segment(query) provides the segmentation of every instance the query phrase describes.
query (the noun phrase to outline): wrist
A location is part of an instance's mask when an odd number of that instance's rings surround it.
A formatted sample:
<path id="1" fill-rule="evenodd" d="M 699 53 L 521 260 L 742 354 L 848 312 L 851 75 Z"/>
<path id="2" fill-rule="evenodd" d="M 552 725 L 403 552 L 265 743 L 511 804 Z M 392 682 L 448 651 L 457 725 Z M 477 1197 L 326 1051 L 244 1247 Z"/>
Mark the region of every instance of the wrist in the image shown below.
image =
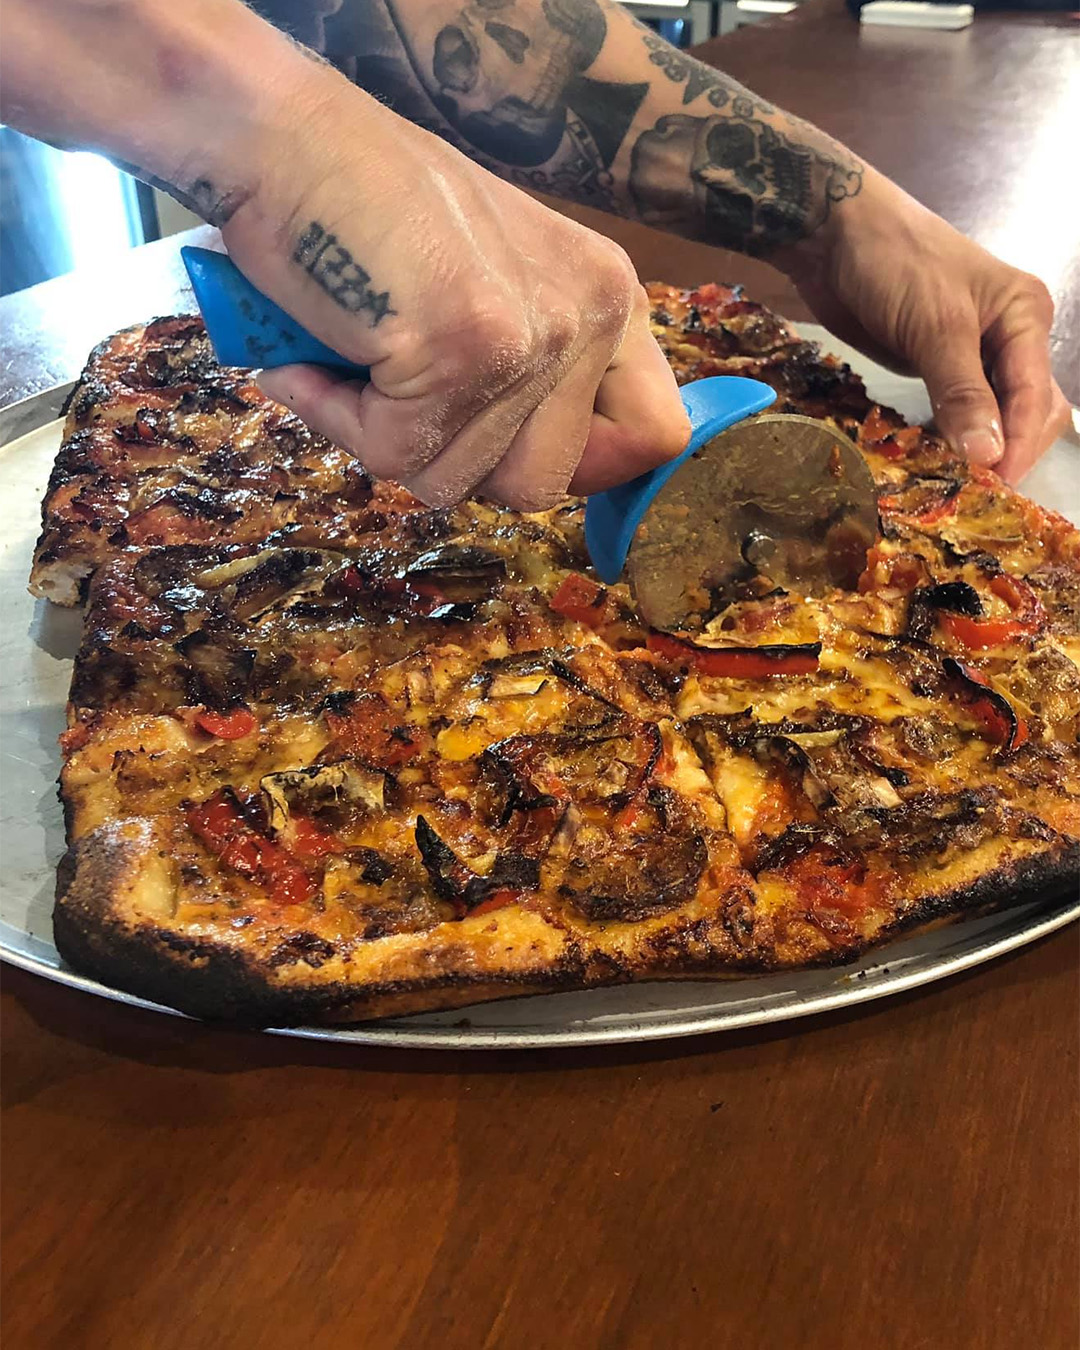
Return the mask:
<path id="1" fill-rule="evenodd" d="M 140 0 L 139 4 L 116 6 L 90 4 L 82 0 L 58 0 L 38 12 L 36 2 L 13 0 L 15 35 L 3 62 L 5 117 L 22 131 L 59 145 L 100 151 L 134 174 L 177 196 L 213 223 L 222 224 L 237 204 L 253 195 L 289 148 L 289 139 L 329 88 L 349 87 L 335 70 L 294 43 L 242 4 L 207 0 Z"/>
<path id="2" fill-rule="evenodd" d="M 326 101 L 327 91 L 345 83 L 338 72 L 298 46 L 243 5 L 197 3 L 165 11 L 159 32 L 159 64 L 176 63 L 175 77 L 162 79 L 166 89 L 155 124 L 161 129 L 134 144 L 132 159 L 214 224 L 223 225 L 242 203 L 263 191 L 269 180 L 288 171 L 295 179 L 300 162 L 292 143 L 318 104 Z"/>
<path id="3" fill-rule="evenodd" d="M 824 220 L 813 232 L 803 239 L 778 249 L 769 259 L 797 283 L 820 282 L 832 275 L 840 258 L 863 245 L 869 236 L 877 232 L 882 226 L 891 229 L 897 224 L 899 201 L 910 202 L 906 195 L 881 174 L 868 166 L 863 166 L 858 191 L 829 202 Z"/>

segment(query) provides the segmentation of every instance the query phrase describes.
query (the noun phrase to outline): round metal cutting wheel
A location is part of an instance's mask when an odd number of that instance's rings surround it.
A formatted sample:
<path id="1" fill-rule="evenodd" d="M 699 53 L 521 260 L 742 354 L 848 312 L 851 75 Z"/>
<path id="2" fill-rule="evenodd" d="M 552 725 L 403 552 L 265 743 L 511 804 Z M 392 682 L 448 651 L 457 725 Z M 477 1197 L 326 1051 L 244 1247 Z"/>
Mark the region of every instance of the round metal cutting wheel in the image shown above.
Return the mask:
<path id="1" fill-rule="evenodd" d="M 649 625 L 669 632 L 694 632 L 731 602 L 760 597 L 778 589 L 815 596 L 837 588 L 854 590 L 879 530 L 876 490 L 870 470 L 854 442 L 830 424 L 799 415 L 764 413 L 741 422 L 713 438 L 684 463 L 658 492 L 636 532 L 627 557 L 628 579 L 641 613 Z"/>

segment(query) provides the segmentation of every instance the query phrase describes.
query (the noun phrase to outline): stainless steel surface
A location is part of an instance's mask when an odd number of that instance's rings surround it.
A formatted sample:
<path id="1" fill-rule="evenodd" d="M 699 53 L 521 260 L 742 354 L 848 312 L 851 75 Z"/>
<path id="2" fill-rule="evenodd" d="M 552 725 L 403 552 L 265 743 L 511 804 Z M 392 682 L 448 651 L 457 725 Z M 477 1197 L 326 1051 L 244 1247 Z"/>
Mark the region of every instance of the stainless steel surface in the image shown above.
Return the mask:
<path id="1" fill-rule="evenodd" d="M 75 383 L 71 381 L 23 399 L 0 409 L 0 448 L 24 435 L 36 430 L 59 416 Z"/>
<path id="2" fill-rule="evenodd" d="M 645 984 L 514 1000 L 350 1028 L 291 1028 L 271 1034 L 372 1045 L 436 1048 L 526 1048 L 661 1039 L 782 1021 L 856 1005 L 945 978 L 1029 944 L 1080 917 L 1080 895 L 1067 895 L 938 929 L 893 944 L 850 966 L 743 979 Z M 59 437 L 55 414 L 70 386 L 33 396 L 0 412 L 0 518 L 4 552 L 0 596 L 8 621 L 1 632 L 6 660 L 19 664 L 14 673 L 6 663 L 0 685 L 4 713 L 0 746 L 6 758 L 0 782 L 3 810 L 0 841 L 5 857 L 5 884 L 0 900 L 0 959 L 87 993 L 177 1016 L 181 1015 L 103 985 L 64 967 L 52 942 L 49 921 L 55 865 L 63 846 L 60 816 L 52 785 L 60 761 L 54 738 L 63 725 L 63 700 L 79 630 L 78 615 L 31 599 L 25 590 L 40 497 Z"/>

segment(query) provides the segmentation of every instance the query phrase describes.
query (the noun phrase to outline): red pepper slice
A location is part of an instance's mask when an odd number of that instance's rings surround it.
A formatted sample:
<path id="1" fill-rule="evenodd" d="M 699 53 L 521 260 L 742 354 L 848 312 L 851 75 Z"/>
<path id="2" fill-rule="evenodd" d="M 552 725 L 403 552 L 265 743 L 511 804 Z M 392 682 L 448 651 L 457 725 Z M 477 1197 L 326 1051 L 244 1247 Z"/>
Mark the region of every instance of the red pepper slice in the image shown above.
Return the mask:
<path id="1" fill-rule="evenodd" d="M 955 494 L 912 518 L 918 523 L 924 525 L 930 525 L 954 514 L 957 510 L 959 494 Z"/>
<path id="2" fill-rule="evenodd" d="M 220 855 L 236 832 L 242 828 L 248 829 L 242 818 L 235 795 L 226 789 L 222 789 L 203 802 L 190 805 L 186 810 L 187 821 L 192 831 L 216 853 Z"/>
<path id="3" fill-rule="evenodd" d="M 226 712 L 207 710 L 197 715 L 194 720 L 197 726 L 212 736 L 226 740 L 235 740 L 249 735 L 258 726 L 257 719 L 245 705 L 239 705 Z"/>
<path id="4" fill-rule="evenodd" d="M 278 904 L 295 904 L 308 902 L 314 893 L 314 884 L 297 861 L 282 848 L 258 833 L 243 817 L 238 799 L 232 789 L 224 788 L 203 802 L 190 805 L 185 812 L 189 828 L 222 862 L 265 886 Z"/>
<path id="5" fill-rule="evenodd" d="M 60 734 L 58 740 L 62 752 L 66 757 L 76 752 L 85 746 L 91 737 L 89 727 L 84 723 L 78 722 Z"/>
<path id="6" fill-rule="evenodd" d="M 669 660 L 689 667 L 703 674 L 740 679 L 751 679 L 812 673 L 818 669 L 821 644 L 769 645 L 752 648 L 704 648 L 661 633 L 650 633 L 647 638 L 648 649 Z"/>
<path id="7" fill-rule="evenodd" d="M 940 615 L 940 623 L 944 630 L 959 643 L 971 650 L 980 650 L 1028 638 L 1034 635 L 1046 620 L 1045 611 L 1037 594 L 1027 583 L 1006 573 L 1000 573 L 989 581 L 989 589 L 1014 611 L 1015 617 L 1010 619 L 981 619 L 946 613 Z"/>
<path id="8" fill-rule="evenodd" d="M 1014 612 L 1017 621 L 1035 626 L 1041 625 L 1046 619 L 1045 609 L 1036 591 L 1024 580 L 1005 573 L 1001 573 L 990 580 L 990 591 L 1005 601 Z"/>
<path id="9" fill-rule="evenodd" d="M 423 747 L 423 734 L 420 728 L 407 724 L 397 724 L 395 711 L 379 693 L 358 694 L 339 711 L 332 706 L 326 708 L 325 715 L 330 731 L 344 750 L 375 766 L 391 768 L 400 766 L 419 753 Z"/>
<path id="10" fill-rule="evenodd" d="M 491 912 L 505 907 L 519 900 L 523 892 L 515 889 L 505 888 L 494 891 L 488 898 L 469 910 L 468 917 L 473 917 Z"/>
<path id="11" fill-rule="evenodd" d="M 631 829 L 640 814 L 641 806 L 639 799 L 635 796 L 615 817 L 615 823 L 618 829 L 623 830 Z"/>
<path id="12" fill-rule="evenodd" d="M 980 650 L 1008 643 L 1032 635 L 1035 625 L 1015 620 L 976 619 L 943 611 L 939 616 L 939 623 L 948 635 L 970 650 Z"/>
<path id="13" fill-rule="evenodd" d="M 1023 746 L 1029 740 L 1029 730 L 1025 720 L 1018 715 L 1009 700 L 992 688 L 988 679 L 977 669 L 951 658 L 946 658 L 943 664 L 945 671 L 962 689 L 970 711 L 982 725 L 988 739 L 1008 753 Z"/>
<path id="14" fill-rule="evenodd" d="M 318 827 L 310 818 L 293 814 L 291 822 L 292 852 L 303 859 L 317 859 L 337 850 L 341 847 L 336 838 Z"/>
<path id="15" fill-rule="evenodd" d="M 722 305 L 726 306 L 733 303 L 738 303 L 741 297 L 741 287 L 734 287 L 717 283 L 705 283 L 692 292 L 689 298 L 692 305 L 696 307 Z"/>
<path id="16" fill-rule="evenodd" d="M 956 491 L 935 503 L 921 512 L 915 513 L 905 512 L 898 497 L 894 494 L 880 496 L 878 500 L 879 508 L 887 512 L 895 513 L 903 520 L 907 520 L 918 526 L 926 526 L 934 524 L 955 513 L 958 507 L 960 492 Z"/>
<path id="17" fill-rule="evenodd" d="M 549 601 L 550 608 L 556 613 L 595 629 L 604 621 L 607 592 L 604 587 L 579 573 L 568 573 Z"/>
<path id="18" fill-rule="evenodd" d="M 884 411 L 880 405 L 873 405 L 870 411 L 862 422 L 859 431 L 859 441 L 868 445 L 885 440 L 894 434 L 898 429 L 903 429 L 903 425 L 897 414 L 893 414 L 897 421 L 891 420 L 885 416 Z"/>
<path id="19" fill-rule="evenodd" d="M 886 458 L 892 460 L 902 459 L 917 448 L 922 438 L 923 433 L 921 427 L 900 427 L 890 431 L 885 438 L 869 447 Z"/>
<path id="20" fill-rule="evenodd" d="M 917 557 L 901 554 L 886 554 L 875 546 L 868 552 L 866 566 L 857 583 L 857 589 L 862 594 L 873 593 L 887 586 L 910 592 L 926 579 L 925 565 Z"/>

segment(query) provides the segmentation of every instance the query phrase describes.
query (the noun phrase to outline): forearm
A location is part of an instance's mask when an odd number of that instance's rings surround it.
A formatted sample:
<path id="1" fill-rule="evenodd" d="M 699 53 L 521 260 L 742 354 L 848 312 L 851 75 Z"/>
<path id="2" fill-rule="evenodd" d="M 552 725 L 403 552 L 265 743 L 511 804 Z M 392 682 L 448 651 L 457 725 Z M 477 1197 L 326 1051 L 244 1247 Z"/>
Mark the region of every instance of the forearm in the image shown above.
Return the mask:
<path id="1" fill-rule="evenodd" d="M 771 106 L 719 72 L 672 48 L 608 0 L 412 0 L 344 0 L 335 14 L 316 19 L 312 0 L 254 0 L 272 19 L 284 20 L 356 80 L 410 119 L 432 125 L 473 157 L 512 182 L 611 210 L 700 240 L 774 257 L 822 232 L 841 203 L 861 191 L 865 170 L 856 158 L 824 133 Z"/>
<path id="2" fill-rule="evenodd" d="M 0 65 L 3 121 L 62 148 L 94 149 L 182 199 L 205 218 L 220 224 L 258 190 L 274 145 L 286 135 L 289 123 L 304 115 L 302 103 L 319 96 L 309 88 L 312 62 L 302 49 L 234 0 L 5 0 Z M 326 78 L 340 84 L 340 77 L 324 67 Z"/>

